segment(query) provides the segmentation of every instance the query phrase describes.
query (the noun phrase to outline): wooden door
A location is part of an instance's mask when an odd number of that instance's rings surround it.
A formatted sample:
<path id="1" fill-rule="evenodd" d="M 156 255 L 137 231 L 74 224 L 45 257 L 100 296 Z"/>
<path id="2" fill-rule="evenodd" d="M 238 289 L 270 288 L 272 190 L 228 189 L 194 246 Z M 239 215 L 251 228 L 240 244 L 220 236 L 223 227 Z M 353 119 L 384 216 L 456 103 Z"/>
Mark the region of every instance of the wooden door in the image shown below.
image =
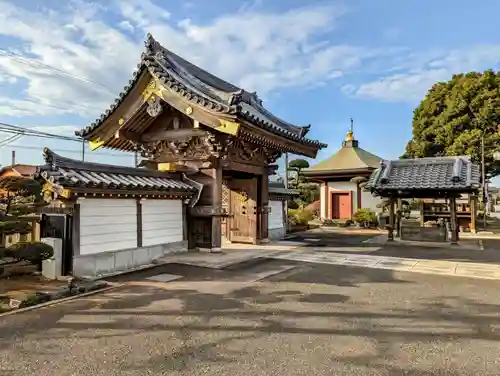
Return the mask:
<path id="1" fill-rule="evenodd" d="M 228 184 L 230 191 L 230 206 L 229 229 L 229 235 L 230 241 L 234 242 L 258 244 L 257 234 L 258 230 L 257 221 L 257 178 L 249 178 L 247 179 L 232 179 Z"/>
<path id="2" fill-rule="evenodd" d="M 332 219 L 351 219 L 352 215 L 352 196 L 348 193 L 332 193 L 331 197 L 332 207 Z"/>

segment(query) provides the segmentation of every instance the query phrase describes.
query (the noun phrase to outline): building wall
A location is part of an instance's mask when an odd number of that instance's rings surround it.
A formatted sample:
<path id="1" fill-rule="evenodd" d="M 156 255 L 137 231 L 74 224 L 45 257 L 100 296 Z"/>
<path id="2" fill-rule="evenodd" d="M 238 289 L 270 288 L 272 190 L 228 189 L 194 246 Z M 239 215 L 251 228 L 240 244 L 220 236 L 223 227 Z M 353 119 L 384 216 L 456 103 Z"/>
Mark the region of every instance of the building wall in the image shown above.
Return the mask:
<path id="1" fill-rule="evenodd" d="M 277 200 L 269 200 L 269 207 L 271 208 L 271 212 L 269 213 L 268 222 L 268 235 L 269 239 L 274 240 L 283 238 L 285 236 L 286 232 L 283 214 L 284 214 L 283 209 L 283 201 Z"/>
<path id="2" fill-rule="evenodd" d="M 97 199 L 85 199 L 80 202 L 80 255 L 93 254 L 137 247 L 137 205 L 135 199 Z"/>
<path id="3" fill-rule="evenodd" d="M 271 209 L 271 211 L 268 216 L 268 229 L 270 230 L 274 229 L 283 228 L 284 227 L 283 208 L 283 203 L 282 201 L 274 200 L 270 200 L 269 202 L 269 206 Z"/>
<path id="4" fill-rule="evenodd" d="M 328 182 L 327 189 L 325 189 L 325 184 L 322 184 L 320 189 L 321 211 L 321 218 L 330 218 L 331 212 L 331 193 L 335 191 L 352 192 L 352 197 L 353 213 L 358 210 L 357 185 L 348 181 L 342 182 Z M 383 200 L 379 197 L 374 197 L 371 193 L 361 190 L 361 208 L 368 208 L 376 212 L 381 210 L 376 206 Z M 324 205 L 327 198 L 328 204 Z"/>
<path id="5" fill-rule="evenodd" d="M 73 275 L 81 277 L 91 277 L 111 275 L 129 271 L 152 264 L 158 259 L 165 255 L 170 253 L 187 251 L 187 241 L 183 240 L 183 205 L 181 200 L 141 200 L 142 220 L 142 246 L 138 247 L 137 232 L 137 201 L 133 199 L 102 199 L 85 199 L 80 201 L 80 243 L 79 252 L 73 257 Z"/>
<path id="6" fill-rule="evenodd" d="M 143 246 L 148 246 L 167 243 L 179 242 L 183 240 L 183 212 L 181 200 L 141 200 L 142 210 L 142 242 Z"/>

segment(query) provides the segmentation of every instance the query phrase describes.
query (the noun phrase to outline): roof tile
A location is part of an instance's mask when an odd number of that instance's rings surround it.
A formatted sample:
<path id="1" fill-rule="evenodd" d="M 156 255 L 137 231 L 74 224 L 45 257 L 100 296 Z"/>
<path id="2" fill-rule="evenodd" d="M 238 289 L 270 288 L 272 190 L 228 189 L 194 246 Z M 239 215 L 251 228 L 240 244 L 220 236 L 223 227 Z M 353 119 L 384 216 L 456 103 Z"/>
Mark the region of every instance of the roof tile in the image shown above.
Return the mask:
<path id="1" fill-rule="evenodd" d="M 174 178 L 166 173 L 162 172 L 138 168 L 134 168 L 79 161 L 59 156 L 47 148 L 44 148 L 44 154 L 46 165 L 39 168 L 39 175 L 65 187 L 80 187 L 85 188 L 100 187 L 114 189 L 148 190 L 184 193 L 196 193 L 199 189 L 189 182 L 182 181 Z"/>
<path id="2" fill-rule="evenodd" d="M 301 126 L 293 125 L 277 117 L 263 107 L 262 102 L 256 93 L 250 93 L 215 76 L 187 61 L 160 45 L 152 36 L 148 35 L 146 42 L 146 51 L 142 54 L 141 59 L 133 78 L 120 94 L 113 105 L 101 115 L 101 117 L 85 128 L 76 132 L 77 136 L 86 137 L 100 126 L 113 111 L 117 108 L 132 89 L 142 73 L 146 70 L 154 77 L 162 81 L 164 85 L 190 101 L 214 111 L 230 114 L 238 114 L 250 121 L 273 133 L 277 134 L 304 144 L 324 148 L 327 144 L 305 138 L 311 126 Z"/>
<path id="3" fill-rule="evenodd" d="M 373 192 L 403 190 L 407 191 L 426 190 L 474 190 L 480 187 L 480 169 L 478 165 L 471 162 L 470 158 L 466 156 L 458 156 L 454 157 L 439 157 L 382 161 L 378 169 L 373 172 L 365 187 L 367 189 Z"/>

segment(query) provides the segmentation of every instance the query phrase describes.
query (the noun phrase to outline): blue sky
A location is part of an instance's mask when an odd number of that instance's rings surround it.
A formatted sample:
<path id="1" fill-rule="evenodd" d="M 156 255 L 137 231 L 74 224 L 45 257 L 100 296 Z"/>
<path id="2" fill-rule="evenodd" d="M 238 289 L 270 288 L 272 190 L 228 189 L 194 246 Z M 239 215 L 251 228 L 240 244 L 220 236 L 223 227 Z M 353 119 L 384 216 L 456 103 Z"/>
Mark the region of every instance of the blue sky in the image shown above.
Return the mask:
<path id="1" fill-rule="evenodd" d="M 287 121 L 298 124 L 312 124 L 310 136 L 329 144 L 329 148 L 320 153 L 318 160 L 329 156 L 338 149 L 349 127 L 350 117 L 355 119 L 355 134 L 362 147 L 384 158 L 398 158 L 411 135 L 412 111 L 435 81 L 449 79 L 453 73 L 473 70 L 498 69 L 500 64 L 500 43 L 497 17 L 500 12 L 500 2 L 492 0 L 433 0 L 356 0 L 342 1 L 282 0 L 241 1 L 231 0 L 165 0 L 69 1 L 0 1 L 0 121 L 54 133 L 72 135 L 74 130 L 87 125 L 106 109 L 126 83 L 140 58 L 145 34 L 150 31 L 163 45 L 208 70 L 251 91 L 257 91 L 269 109 Z M 41 148 L 46 145 L 67 156 L 80 158 L 81 146 L 76 143 L 24 137 L 0 149 L 0 165 L 10 164 L 11 152 L 15 148 L 19 163 L 41 163 Z M 91 152 L 87 150 L 86 160 L 129 165 L 134 157 L 111 151 Z"/>

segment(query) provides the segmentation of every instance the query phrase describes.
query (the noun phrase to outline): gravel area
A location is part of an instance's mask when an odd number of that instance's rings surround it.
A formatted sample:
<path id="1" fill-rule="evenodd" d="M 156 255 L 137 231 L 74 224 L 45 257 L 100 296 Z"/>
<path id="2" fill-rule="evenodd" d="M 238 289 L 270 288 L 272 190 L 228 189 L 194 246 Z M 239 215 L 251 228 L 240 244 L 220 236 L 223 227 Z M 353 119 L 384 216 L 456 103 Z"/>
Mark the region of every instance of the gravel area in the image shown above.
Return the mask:
<path id="1" fill-rule="evenodd" d="M 207 278 L 188 276 L 184 279 L 167 283 L 152 282 L 131 276 L 127 286 L 102 294 L 0 319 L 0 375 L 22 376 L 35 374 L 39 376 L 162 375 L 182 376 L 209 375 L 247 376 L 282 375 L 388 375 L 392 376 L 409 375 L 500 375 L 500 299 L 499 282 L 340 266 L 307 264 L 258 282 L 218 274 Z"/>

